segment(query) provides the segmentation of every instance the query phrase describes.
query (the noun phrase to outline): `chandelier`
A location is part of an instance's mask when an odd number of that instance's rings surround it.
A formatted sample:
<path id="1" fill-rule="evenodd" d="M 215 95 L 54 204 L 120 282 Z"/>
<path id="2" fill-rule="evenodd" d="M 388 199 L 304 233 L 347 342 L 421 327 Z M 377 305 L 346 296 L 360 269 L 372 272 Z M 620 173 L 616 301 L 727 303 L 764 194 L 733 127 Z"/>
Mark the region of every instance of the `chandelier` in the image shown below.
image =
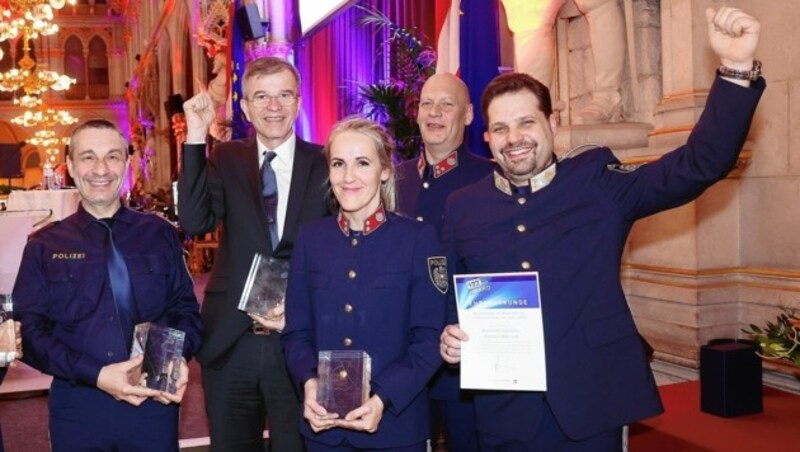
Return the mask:
<path id="1" fill-rule="evenodd" d="M 10 122 L 25 127 L 41 127 L 46 129 L 55 127 L 56 125 L 60 125 L 64 126 L 74 124 L 79 120 L 71 115 L 68 111 L 61 110 L 57 110 L 50 108 L 45 108 L 36 111 L 26 110 L 22 115 L 12 118 Z"/>
<path id="2" fill-rule="evenodd" d="M 19 68 L 13 68 L 3 73 L 0 73 L 0 90 L 5 91 L 16 91 L 22 89 L 26 95 L 39 95 L 49 90 L 60 91 L 67 90 L 76 80 L 68 76 L 59 74 L 53 71 L 38 69 L 34 70 L 37 62 L 30 57 L 30 38 L 25 34 L 23 48 L 24 56 L 18 61 Z"/>
<path id="3" fill-rule="evenodd" d="M 37 131 L 32 138 L 25 140 L 30 144 L 39 147 L 44 148 L 47 157 L 45 164 L 49 164 L 52 165 L 56 163 L 57 157 L 59 154 L 60 145 L 69 143 L 69 137 L 58 138 L 52 128 L 45 127 L 41 130 Z"/>
<path id="4" fill-rule="evenodd" d="M 62 0 L 6 0 L 0 10 L 0 41 L 14 39 L 21 35 L 25 36 L 30 39 L 51 35 L 58 31 L 58 25 L 52 22 L 54 18 L 53 11 L 62 9 L 68 1 Z M 68 0 L 69 5 L 74 5 L 76 0 Z"/>

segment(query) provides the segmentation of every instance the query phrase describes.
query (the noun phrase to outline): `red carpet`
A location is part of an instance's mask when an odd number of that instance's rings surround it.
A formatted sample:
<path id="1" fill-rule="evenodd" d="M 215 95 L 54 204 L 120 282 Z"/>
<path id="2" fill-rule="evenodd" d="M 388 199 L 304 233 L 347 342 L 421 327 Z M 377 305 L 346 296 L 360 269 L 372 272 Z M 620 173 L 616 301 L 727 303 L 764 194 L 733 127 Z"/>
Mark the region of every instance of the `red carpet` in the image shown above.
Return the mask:
<path id="1" fill-rule="evenodd" d="M 672 452 L 685 451 L 692 452 L 723 451 L 727 452 L 780 451 L 800 450 L 800 396 L 765 387 L 763 391 L 763 403 L 764 409 L 763 413 L 732 418 L 724 418 L 700 412 L 700 389 L 699 380 L 660 387 L 666 413 L 631 426 L 628 449 L 632 452 Z"/>

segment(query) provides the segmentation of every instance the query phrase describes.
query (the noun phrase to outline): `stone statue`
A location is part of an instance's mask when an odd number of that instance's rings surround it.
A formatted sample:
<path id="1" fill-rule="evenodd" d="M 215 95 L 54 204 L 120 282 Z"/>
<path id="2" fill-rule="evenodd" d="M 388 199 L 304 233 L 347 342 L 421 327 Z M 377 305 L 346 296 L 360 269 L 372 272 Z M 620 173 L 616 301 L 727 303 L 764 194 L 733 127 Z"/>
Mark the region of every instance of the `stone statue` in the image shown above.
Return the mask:
<path id="1" fill-rule="evenodd" d="M 215 54 L 213 60 L 212 72 L 216 76 L 208 82 L 208 92 L 218 109 L 226 105 L 229 92 L 227 84 L 227 75 L 226 71 L 227 61 L 226 55 L 222 52 Z"/>
<path id="2" fill-rule="evenodd" d="M 574 115 L 573 124 L 596 124 L 621 121 L 622 106 L 620 90 L 626 49 L 624 17 L 618 0 L 571 0 L 588 22 L 594 65 L 594 83 L 591 89 L 591 99 L 588 105 Z M 555 32 L 554 27 L 559 11 L 568 0 L 502 0 L 505 9 L 509 27 L 514 34 L 515 56 L 515 70 L 529 74 L 549 87 L 553 85 L 553 77 L 555 54 Z"/>
<path id="3" fill-rule="evenodd" d="M 210 129 L 209 134 L 219 141 L 229 141 L 231 137 L 232 132 L 228 115 L 228 101 L 230 92 L 227 79 L 227 55 L 223 52 L 219 52 L 214 55 L 213 60 L 212 72 L 216 76 L 208 82 L 207 91 L 215 105 L 216 119 Z"/>

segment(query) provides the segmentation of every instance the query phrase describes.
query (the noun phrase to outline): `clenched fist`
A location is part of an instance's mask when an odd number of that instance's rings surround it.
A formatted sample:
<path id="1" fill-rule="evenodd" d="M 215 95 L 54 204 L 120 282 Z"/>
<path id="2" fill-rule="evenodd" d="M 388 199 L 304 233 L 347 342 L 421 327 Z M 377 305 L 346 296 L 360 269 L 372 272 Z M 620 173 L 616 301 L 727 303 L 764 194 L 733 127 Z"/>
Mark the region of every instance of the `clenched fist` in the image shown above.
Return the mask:
<path id="1" fill-rule="evenodd" d="M 183 104 L 186 121 L 187 130 L 186 141 L 192 143 L 198 143 L 205 142 L 206 137 L 211 126 L 216 116 L 215 105 L 210 96 L 205 90 L 195 95 Z"/>

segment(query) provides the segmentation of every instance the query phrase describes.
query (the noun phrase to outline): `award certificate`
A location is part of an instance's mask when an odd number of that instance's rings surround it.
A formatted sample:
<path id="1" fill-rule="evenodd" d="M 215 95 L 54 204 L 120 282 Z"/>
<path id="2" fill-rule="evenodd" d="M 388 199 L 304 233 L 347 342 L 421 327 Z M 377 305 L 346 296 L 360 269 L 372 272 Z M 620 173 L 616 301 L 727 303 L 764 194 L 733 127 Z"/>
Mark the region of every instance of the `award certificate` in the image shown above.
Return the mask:
<path id="1" fill-rule="evenodd" d="M 460 326 L 469 336 L 469 340 L 462 343 L 460 371 L 462 389 L 541 391 L 547 390 L 543 326 L 538 275 L 536 271 L 515 273 L 474 274 L 454 275 L 454 285 Z"/>

